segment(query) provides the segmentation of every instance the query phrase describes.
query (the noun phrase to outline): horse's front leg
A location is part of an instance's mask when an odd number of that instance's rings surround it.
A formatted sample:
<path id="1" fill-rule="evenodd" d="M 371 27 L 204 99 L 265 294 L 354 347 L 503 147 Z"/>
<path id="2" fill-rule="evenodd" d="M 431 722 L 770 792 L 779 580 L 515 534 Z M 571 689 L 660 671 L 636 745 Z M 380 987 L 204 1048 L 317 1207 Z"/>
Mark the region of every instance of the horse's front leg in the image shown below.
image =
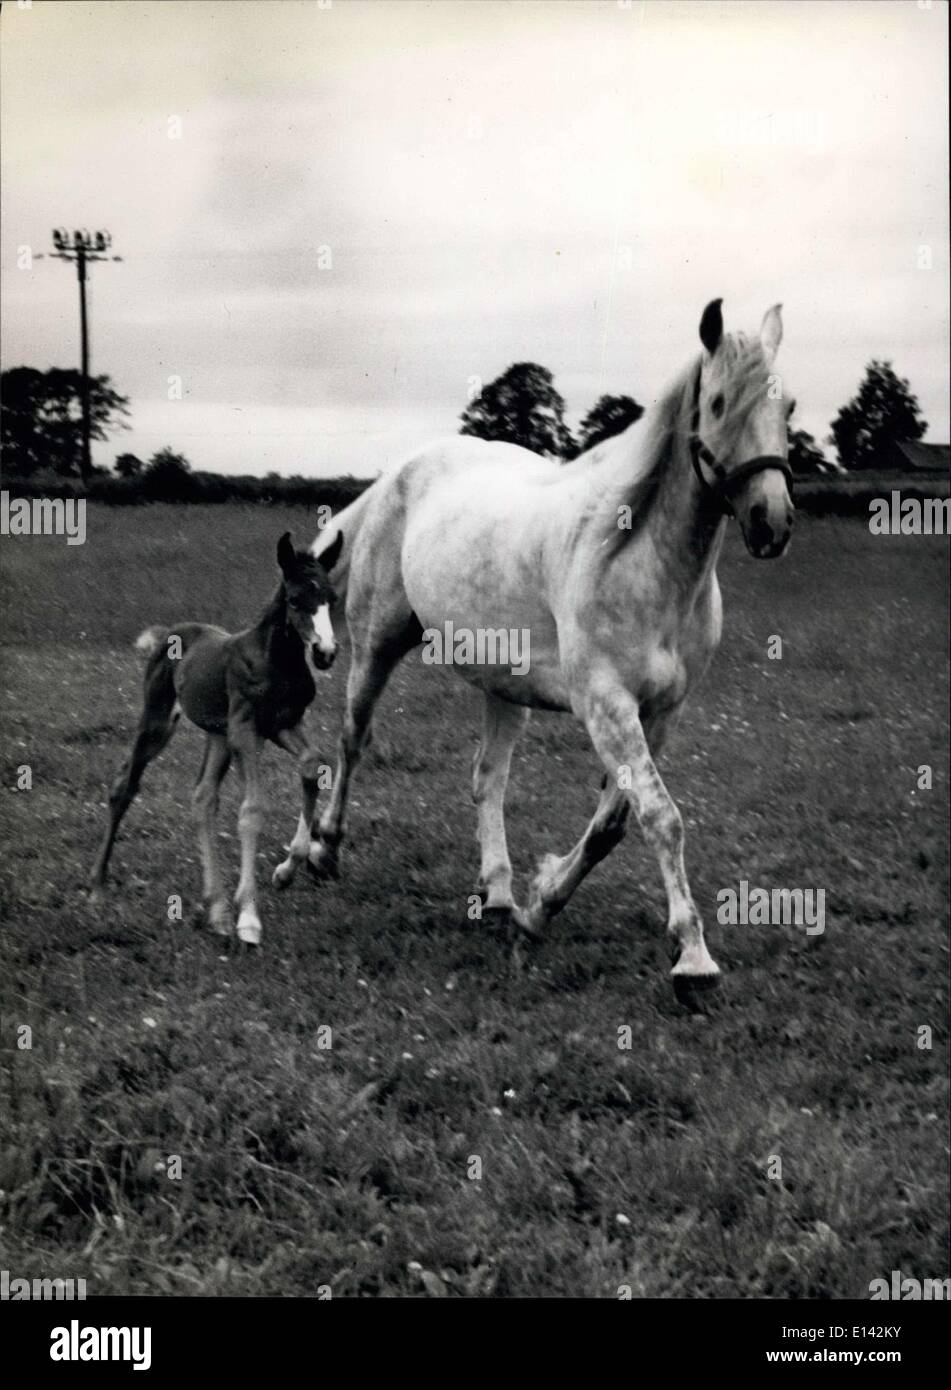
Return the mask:
<path id="1" fill-rule="evenodd" d="M 260 945 L 262 928 L 257 909 L 255 876 L 257 843 L 263 818 L 263 799 L 259 775 L 259 755 L 262 742 L 251 717 L 232 715 L 229 719 L 229 745 L 236 758 L 243 785 L 243 793 L 238 822 L 241 851 L 241 871 L 234 901 L 239 914 L 236 929 L 239 940 L 249 945 Z"/>
<path id="2" fill-rule="evenodd" d="M 309 743 L 303 725 L 299 724 L 295 727 L 278 733 L 274 738 L 274 742 L 297 758 L 301 782 L 302 807 L 296 831 L 288 847 L 288 857 L 273 870 L 272 883 L 276 888 L 283 889 L 291 884 L 301 863 L 307 860 L 311 848 L 313 821 L 318 798 L 320 766 L 318 753 Z"/>
<path id="3" fill-rule="evenodd" d="M 484 895 L 483 916 L 507 920 L 515 908 L 512 892 L 512 868 L 507 847 L 504 818 L 504 800 L 514 745 L 524 728 L 528 718 L 528 710 L 485 693 L 483 734 L 473 762 L 472 791 L 477 810 L 481 860 L 479 888 Z"/>
<path id="4" fill-rule="evenodd" d="M 696 992 L 717 986 L 720 973 L 705 944 L 701 919 L 692 897 L 683 859 L 684 834 L 682 819 L 655 766 L 636 702 L 623 685 L 603 682 L 591 689 L 585 701 L 585 721 L 592 741 L 608 774 L 608 785 L 625 792 L 633 806 L 644 835 L 658 859 L 668 899 L 668 932 L 675 961 L 671 974 L 678 997 L 688 1002 Z"/>

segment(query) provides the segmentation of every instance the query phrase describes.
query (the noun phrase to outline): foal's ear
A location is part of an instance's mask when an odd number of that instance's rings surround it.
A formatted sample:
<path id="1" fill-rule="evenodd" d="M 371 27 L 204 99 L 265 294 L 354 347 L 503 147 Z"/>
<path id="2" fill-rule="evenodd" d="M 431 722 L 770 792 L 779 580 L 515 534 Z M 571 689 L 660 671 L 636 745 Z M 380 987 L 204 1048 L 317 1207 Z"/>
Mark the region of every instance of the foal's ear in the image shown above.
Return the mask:
<path id="1" fill-rule="evenodd" d="M 331 573 L 339 558 L 344 540 L 342 531 L 338 531 L 336 537 L 332 543 L 315 557 L 327 573 Z"/>
<path id="2" fill-rule="evenodd" d="M 287 577 L 292 570 L 295 560 L 295 552 L 292 541 L 292 533 L 288 531 L 281 536 L 277 548 L 277 559 L 282 573 Z"/>
<path id="3" fill-rule="evenodd" d="M 699 328 L 699 333 L 702 344 L 711 355 L 715 352 L 723 335 L 722 298 L 717 298 L 710 302 L 704 309 Z"/>

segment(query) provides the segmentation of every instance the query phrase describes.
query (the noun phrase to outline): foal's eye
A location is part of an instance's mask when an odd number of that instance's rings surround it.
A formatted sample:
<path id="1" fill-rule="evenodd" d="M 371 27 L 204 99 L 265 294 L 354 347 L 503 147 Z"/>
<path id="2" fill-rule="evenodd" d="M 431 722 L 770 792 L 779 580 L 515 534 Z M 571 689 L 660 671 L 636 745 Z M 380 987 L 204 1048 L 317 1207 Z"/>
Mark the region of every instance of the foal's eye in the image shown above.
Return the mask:
<path id="1" fill-rule="evenodd" d="M 711 403 L 711 408 L 715 417 L 719 419 L 722 415 L 724 410 L 725 404 L 724 395 L 718 394 L 713 399 Z"/>

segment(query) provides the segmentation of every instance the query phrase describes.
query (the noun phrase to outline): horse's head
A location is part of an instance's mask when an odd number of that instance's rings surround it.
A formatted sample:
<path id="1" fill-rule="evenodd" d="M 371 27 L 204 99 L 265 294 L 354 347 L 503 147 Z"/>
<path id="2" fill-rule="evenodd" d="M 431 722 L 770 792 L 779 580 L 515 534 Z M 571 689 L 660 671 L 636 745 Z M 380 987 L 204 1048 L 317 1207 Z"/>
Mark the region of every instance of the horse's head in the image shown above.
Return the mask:
<path id="1" fill-rule="evenodd" d="M 724 332 L 720 298 L 705 308 L 699 328 L 704 351 L 695 385 L 690 446 L 697 475 L 723 508 L 736 514 L 749 552 L 758 559 L 781 556 L 789 541 L 794 510 L 788 486 L 790 477 L 787 461 L 787 420 L 794 403 L 785 397 L 773 365 L 782 337 L 781 305 L 772 306 L 765 314 L 758 339 Z"/>
<path id="2" fill-rule="evenodd" d="M 277 557 L 283 578 L 288 624 L 296 633 L 305 647 L 310 646 L 313 663 L 321 670 L 328 669 L 333 663 L 337 649 L 330 613 L 337 597 L 328 575 L 340 553 L 343 537 L 341 532 L 319 558 L 306 551 L 294 550 L 290 531 L 282 535 L 277 548 Z"/>

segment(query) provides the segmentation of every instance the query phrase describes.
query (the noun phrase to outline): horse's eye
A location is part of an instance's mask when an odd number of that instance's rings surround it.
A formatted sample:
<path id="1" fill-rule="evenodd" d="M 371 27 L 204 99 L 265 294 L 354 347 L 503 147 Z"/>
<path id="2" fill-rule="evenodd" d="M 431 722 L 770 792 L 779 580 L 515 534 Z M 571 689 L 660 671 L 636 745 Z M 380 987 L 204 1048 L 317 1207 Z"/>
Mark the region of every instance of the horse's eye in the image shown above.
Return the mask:
<path id="1" fill-rule="evenodd" d="M 712 399 L 711 408 L 715 417 L 719 419 L 722 415 L 724 410 L 725 404 L 724 395 L 719 394 Z"/>
<path id="2" fill-rule="evenodd" d="M 787 421 L 792 415 L 796 406 L 796 400 L 793 399 L 788 402 L 786 409 L 786 415 Z"/>

